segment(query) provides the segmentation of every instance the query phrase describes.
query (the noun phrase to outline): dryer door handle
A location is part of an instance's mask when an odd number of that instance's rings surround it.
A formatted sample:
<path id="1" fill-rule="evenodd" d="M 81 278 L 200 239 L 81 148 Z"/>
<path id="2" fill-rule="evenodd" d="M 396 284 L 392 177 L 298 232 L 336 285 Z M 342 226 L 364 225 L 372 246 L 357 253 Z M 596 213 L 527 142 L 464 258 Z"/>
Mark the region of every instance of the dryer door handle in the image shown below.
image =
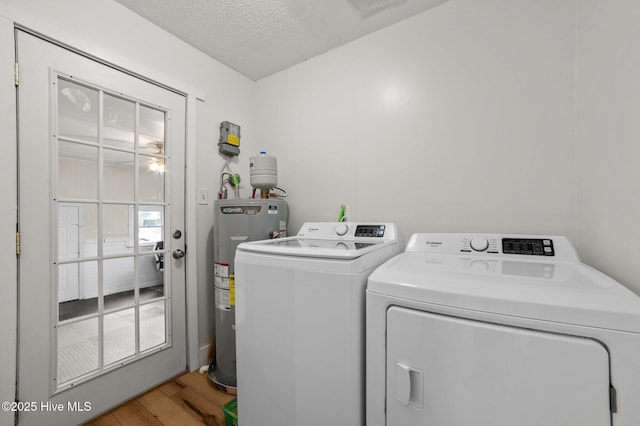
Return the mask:
<path id="1" fill-rule="evenodd" d="M 424 407 L 423 396 L 423 391 L 422 372 L 402 363 L 397 362 L 395 365 L 395 391 L 396 399 L 406 406 L 410 404 L 419 407 Z"/>
<path id="2" fill-rule="evenodd" d="M 395 368 L 395 380 L 396 384 L 395 389 L 396 397 L 402 404 L 406 406 L 409 404 L 411 395 L 411 377 L 410 372 L 411 370 L 409 366 L 400 363 L 396 363 Z"/>

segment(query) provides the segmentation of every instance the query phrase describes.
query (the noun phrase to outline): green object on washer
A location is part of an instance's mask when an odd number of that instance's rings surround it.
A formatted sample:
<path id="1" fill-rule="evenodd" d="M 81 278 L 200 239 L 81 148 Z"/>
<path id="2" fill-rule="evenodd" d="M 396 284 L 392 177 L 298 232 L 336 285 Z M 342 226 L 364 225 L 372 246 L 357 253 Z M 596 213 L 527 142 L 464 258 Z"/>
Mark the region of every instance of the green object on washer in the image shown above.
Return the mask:
<path id="1" fill-rule="evenodd" d="M 343 222 L 345 219 L 345 215 L 346 207 L 344 204 L 340 206 L 340 210 L 338 220 L 338 222 Z"/>

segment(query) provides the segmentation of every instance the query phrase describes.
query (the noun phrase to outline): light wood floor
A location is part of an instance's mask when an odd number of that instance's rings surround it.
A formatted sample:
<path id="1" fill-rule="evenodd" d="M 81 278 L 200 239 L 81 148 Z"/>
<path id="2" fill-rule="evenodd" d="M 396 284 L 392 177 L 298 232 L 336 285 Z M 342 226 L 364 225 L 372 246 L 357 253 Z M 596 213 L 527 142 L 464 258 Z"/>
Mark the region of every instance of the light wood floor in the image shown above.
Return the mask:
<path id="1" fill-rule="evenodd" d="M 218 390 L 211 383 L 206 374 L 200 374 L 196 372 L 188 372 L 108 412 L 86 424 L 90 426 L 145 426 L 150 425 L 179 426 L 202 425 L 221 426 L 225 425 L 222 407 L 235 397 Z"/>

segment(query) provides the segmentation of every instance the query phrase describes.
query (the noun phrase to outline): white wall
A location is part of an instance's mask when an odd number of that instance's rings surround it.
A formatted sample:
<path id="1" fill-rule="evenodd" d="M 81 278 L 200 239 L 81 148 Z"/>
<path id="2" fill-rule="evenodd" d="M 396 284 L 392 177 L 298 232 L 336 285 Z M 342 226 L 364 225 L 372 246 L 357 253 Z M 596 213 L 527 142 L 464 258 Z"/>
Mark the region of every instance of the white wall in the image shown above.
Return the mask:
<path id="1" fill-rule="evenodd" d="M 640 3 L 633 0 L 614 0 L 610 1 L 580 0 L 577 4 L 577 54 L 576 73 L 578 158 L 578 226 L 579 236 L 578 249 L 584 261 L 612 276 L 640 295 L 640 247 L 638 243 L 640 239 L 640 51 L 638 42 L 640 38 Z"/>
<path id="2" fill-rule="evenodd" d="M 257 147 L 278 156 L 279 184 L 289 191 L 292 233 L 305 221 L 336 220 L 341 202 L 351 206 L 351 220 L 396 221 L 406 237 L 417 231 L 463 231 L 562 234 L 575 238 L 575 214 L 572 195 L 574 189 L 573 96 L 575 8 L 574 0 L 452 0 L 440 6 L 262 80 L 256 82 Z"/>
<path id="3" fill-rule="evenodd" d="M 46 0 L 0 0 L 0 16 L 25 26 L 93 55 L 183 91 L 187 91 L 204 99 L 196 104 L 197 125 L 195 129 L 197 144 L 187 148 L 190 152 L 197 151 L 196 182 L 187 182 L 191 188 L 206 187 L 211 198 L 208 205 L 190 206 L 197 209 L 197 235 L 187 235 L 192 255 L 187 262 L 197 262 L 198 312 L 200 327 L 198 333 L 199 344 L 202 348 L 200 362 L 204 362 L 210 335 L 213 331 L 213 273 L 211 269 L 212 240 L 208 235 L 213 224 L 213 202 L 217 186 L 217 174 L 223 163 L 217 154 L 218 126 L 221 121 L 228 120 L 241 125 L 243 150 L 237 170 L 248 176 L 248 153 L 252 144 L 252 81 L 191 47 L 111 0 L 61 0 L 53 2 Z M 14 95 L 13 86 L 3 85 L 0 89 L 0 99 L 11 99 Z M 13 55 L 3 55 L 0 59 L 3 69 L 13 70 Z M 197 248 L 197 259 L 193 255 L 193 247 Z"/>

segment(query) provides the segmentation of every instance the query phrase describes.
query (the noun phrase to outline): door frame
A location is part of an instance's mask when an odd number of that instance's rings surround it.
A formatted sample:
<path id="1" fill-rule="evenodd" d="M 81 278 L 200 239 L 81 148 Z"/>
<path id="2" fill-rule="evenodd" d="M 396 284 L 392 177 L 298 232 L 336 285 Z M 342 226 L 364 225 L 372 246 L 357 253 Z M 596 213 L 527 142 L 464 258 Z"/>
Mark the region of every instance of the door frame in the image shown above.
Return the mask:
<path id="1" fill-rule="evenodd" d="M 18 173 L 17 166 L 17 109 L 12 62 L 15 54 L 14 23 L 0 16 L 0 92 L 13 93 L 13 96 L 0 96 L 0 135 L 4 136 L 2 143 L 4 163 L 0 170 L 0 180 L 4 183 L 0 198 L 0 247 L 4 253 L 10 253 L 15 249 L 14 242 L 16 238 Z M 0 311 L 0 322 L 5 325 L 0 332 L 0 338 L 3 343 L 0 347 L 0 361 L 3 366 L 3 373 L 0 377 L 0 400 L 5 401 L 14 401 L 16 389 L 17 317 L 18 296 L 17 291 L 17 256 L 1 256 L 0 261 L 3 283 L 0 287 L 0 300 L 3 300 L 3 307 Z M 14 412 L 1 410 L 0 415 L 0 425 L 14 425 Z"/>
<path id="2" fill-rule="evenodd" d="M 20 30 L 107 66 L 184 96 L 186 100 L 185 137 L 185 246 L 189 248 L 185 263 L 186 331 L 187 368 L 192 371 L 199 368 L 197 272 L 196 263 L 197 258 L 196 177 L 196 109 L 198 101 L 204 101 L 204 96 L 198 91 L 182 83 L 174 81 L 166 84 L 140 74 L 78 49 L 0 16 L 0 59 L 0 89 L 14 95 L 1 98 L 0 105 L 0 112 L 5 119 L 0 121 L 0 129 L 9 141 L 17 141 L 17 102 L 12 69 L 15 58 L 16 31 Z M 1 310 L 0 317 L 4 324 L 2 338 L 5 343 L 0 350 L 0 360 L 9 374 L 0 378 L 0 395 L 3 401 L 13 401 L 16 395 L 17 339 L 18 317 L 18 286 L 17 257 L 11 257 L 0 261 L 7 285 L 0 286 L 0 297 L 7 302 L 6 309 Z M 6 184 L 2 194 L 3 206 L 10 206 L 0 210 L 0 244 L 8 250 L 12 250 L 16 234 L 18 196 L 17 143 L 5 143 L 3 146 L 5 157 L 10 160 L 0 170 L 0 176 Z M 0 412 L 0 425 L 13 424 L 13 412 Z"/>

